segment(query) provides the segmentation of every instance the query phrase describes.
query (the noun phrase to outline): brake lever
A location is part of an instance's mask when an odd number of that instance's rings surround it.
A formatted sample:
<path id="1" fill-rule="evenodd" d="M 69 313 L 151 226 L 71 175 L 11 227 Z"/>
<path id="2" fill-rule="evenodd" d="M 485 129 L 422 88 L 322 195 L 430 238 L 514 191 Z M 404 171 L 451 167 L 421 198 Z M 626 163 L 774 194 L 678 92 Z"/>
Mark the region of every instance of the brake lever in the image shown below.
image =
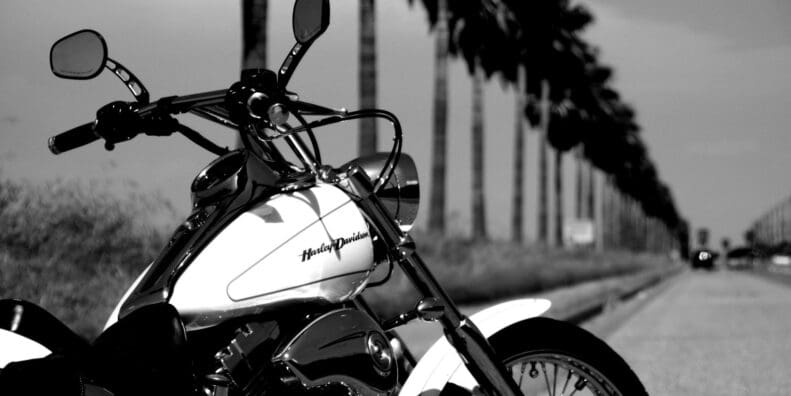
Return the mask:
<path id="1" fill-rule="evenodd" d="M 313 116 L 344 116 L 348 114 L 348 111 L 344 108 L 339 109 L 335 109 L 303 101 L 296 100 L 290 102 L 290 106 L 304 115 Z"/>

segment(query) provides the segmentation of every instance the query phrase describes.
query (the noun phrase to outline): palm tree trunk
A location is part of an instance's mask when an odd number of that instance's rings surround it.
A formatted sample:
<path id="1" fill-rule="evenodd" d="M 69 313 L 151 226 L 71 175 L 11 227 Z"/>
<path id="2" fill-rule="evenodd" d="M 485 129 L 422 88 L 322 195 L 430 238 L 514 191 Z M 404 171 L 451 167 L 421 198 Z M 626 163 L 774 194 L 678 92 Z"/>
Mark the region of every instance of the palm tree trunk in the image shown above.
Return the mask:
<path id="1" fill-rule="evenodd" d="M 583 160 L 581 147 L 576 150 L 576 163 L 575 198 L 575 219 L 582 219 L 584 215 L 583 211 L 584 207 L 583 208 L 584 183 Z"/>
<path id="2" fill-rule="evenodd" d="M 604 250 L 609 250 L 613 248 L 614 244 L 614 240 L 613 236 L 614 230 L 614 219 L 615 215 L 614 196 L 611 180 L 605 175 L 602 185 L 602 214 L 601 218 L 602 226 L 602 244 Z"/>
<path id="3" fill-rule="evenodd" d="M 539 184 L 538 188 L 539 192 L 538 201 L 538 239 L 539 243 L 546 244 L 548 241 L 548 192 L 547 147 L 547 135 L 549 123 L 549 94 L 550 86 L 547 80 L 543 80 L 541 84 L 542 85 L 541 94 L 541 121 L 539 141 Z"/>
<path id="4" fill-rule="evenodd" d="M 359 91 L 360 109 L 366 109 L 376 108 L 376 58 L 375 35 L 375 17 L 374 0 L 360 0 L 359 7 L 360 24 L 359 31 Z M 359 123 L 359 143 L 358 152 L 360 156 L 371 154 L 377 151 L 377 124 L 375 118 L 362 118 Z"/>
<path id="5" fill-rule="evenodd" d="M 526 89 L 526 68 L 523 66 L 518 67 L 516 103 L 514 146 L 514 161 L 513 182 L 512 205 L 511 233 L 513 241 L 519 243 L 523 241 L 524 177 L 524 158 L 525 154 L 524 117 Z"/>
<path id="6" fill-rule="evenodd" d="M 483 71 L 477 62 L 473 72 L 472 89 L 472 126 L 471 145 L 472 151 L 471 155 L 472 163 L 472 236 L 474 240 L 486 240 L 488 237 L 486 226 L 484 185 L 484 120 L 483 97 Z"/>
<path id="7" fill-rule="evenodd" d="M 447 12 L 446 0 L 438 0 L 438 21 L 436 27 L 434 86 L 433 121 L 433 132 L 431 193 L 429 211 L 429 230 L 436 232 L 445 232 L 445 225 L 446 160 L 447 144 L 446 140 L 447 118 L 447 73 L 448 39 Z"/>
<path id="8" fill-rule="evenodd" d="M 602 252 L 605 248 L 605 239 L 604 239 L 606 224 L 605 226 L 606 210 L 606 183 L 602 182 L 598 192 L 595 186 L 595 179 L 599 176 L 592 165 L 589 161 L 589 185 L 588 194 L 589 211 L 591 220 L 595 226 L 595 248 L 597 252 Z"/>
<path id="9" fill-rule="evenodd" d="M 557 246 L 562 247 L 564 244 L 563 234 L 564 220 L 563 172 L 563 153 L 559 150 L 554 150 L 555 158 L 554 180 L 555 200 L 555 241 Z"/>
<path id="10" fill-rule="evenodd" d="M 618 193 L 618 201 L 619 219 L 617 236 L 618 238 L 618 248 L 622 250 L 626 250 L 628 248 L 629 236 L 627 232 L 627 203 L 625 199 L 625 195 L 620 190 L 616 190 Z"/>
<path id="11" fill-rule="evenodd" d="M 595 197 L 595 193 L 596 189 L 594 169 L 593 165 L 588 161 L 587 170 L 588 175 L 587 178 L 588 183 L 587 192 L 587 215 L 589 219 L 595 222 L 596 218 Z"/>
<path id="12" fill-rule="evenodd" d="M 267 22 L 268 0 L 242 0 L 242 69 L 259 68 L 267 68 Z"/>
<path id="13" fill-rule="evenodd" d="M 263 69 L 267 67 L 267 22 L 268 0 L 242 0 L 241 6 L 242 16 L 242 55 L 241 70 L 258 68 Z M 241 137 L 237 137 L 236 147 L 242 147 Z"/>

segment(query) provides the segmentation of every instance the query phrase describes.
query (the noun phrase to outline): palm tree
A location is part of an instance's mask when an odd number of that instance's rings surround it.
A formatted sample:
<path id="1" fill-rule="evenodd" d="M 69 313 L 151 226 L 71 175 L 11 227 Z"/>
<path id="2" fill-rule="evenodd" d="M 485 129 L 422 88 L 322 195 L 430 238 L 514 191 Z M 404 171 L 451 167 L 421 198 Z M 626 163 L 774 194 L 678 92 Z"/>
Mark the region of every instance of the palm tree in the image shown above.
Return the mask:
<path id="1" fill-rule="evenodd" d="M 429 211 L 429 230 L 437 232 L 444 233 L 446 228 L 445 215 L 446 198 L 447 144 L 447 112 L 448 90 L 447 85 L 448 63 L 448 17 L 446 0 L 437 0 L 437 24 L 436 22 L 434 85 L 432 150 L 431 181 L 431 191 Z"/>
<path id="2" fill-rule="evenodd" d="M 423 0 L 423 4 L 428 12 L 430 21 L 436 28 L 437 52 L 435 74 L 435 124 L 432 193 L 430 204 L 429 228 L 438 231 L 444 230 L 444 204 L 445 136 L 447 89 L 446 83 L 447 53 L 463 57 L 473 78 L 472 176 L 473 182 L 472 194 L 473 210 L 473 238 L 483 239 L 487 237 L 485 221 L 485 195 L 483 177 L 483 93 L 482 85 L 484 79 L 489 77 L 495 72 L 506 73 L 511 79 L 516 66 L 513 48 L 508 48 L 504 43 L 510 43 L 506 24 L 512 19 L 503 4 L 489 0 L 474 2 L 458 2 L 448 3 L 443 0 Z M 448 32 L 454 32 L 449 37 Z"/>
<path id="3" fill-rule="evenodd" d="M 486 226 L 484 184 L 484 177 L 483 173 L 484 165 L 484 143 L 483 84 L 484 77 L 482 68 L 477 64 L 473 72 L 472 87 L 472 134 L 471 138 L 472 158 L 472 237 L 476 240 L 484 240 L 488 238 Z"/>
<path id="4" fill-rule="evenodd" d="M 582 219 L 584 215 L 583 210 L 583 198 L 584 190 L 583 192 L 584 185 L 583 176 L 584 178 L 583 169 L 583 164 L 581 154 L 581 150 L 577 149 L 574 156 L 575 162 L 575 209 L 575 215 L 574 215 L 576 219 Z"/>
<path id="5" fill-rule="evenodd" d="M 518 74 L 516 82 L 516 109 L 515 116 L 513 181 L 511 234 L 513 242 L 520 243 L 523 241 L 523 218 L 524 196 L 524 159 L 525 147 L 524 124 L 523 120 L 526 104 L 526 87 L 525 82 L 526 67 L 520 66 L 518 70 Z"/>
<path id="6" fill-rule="evenodd" d="M 444 233 L 446 228 L 445 214 L 446 200 L 447 144 L 447 113 L 448 89 L 447 85 L 448 65 L 448 47 L 449 37 L 448 30 L 449 16 L 447 0 L 422 0 L 423 4 L 428 13 L 429 24 L 435 31 L 435 51 L 432 120 L 432 143 L 431 184 L 430 191 L 428 229 L 433 232 Z M 411 5 L 414 0 L 409 0 Z"/>
<path id="7" fill-rule="evenodd" d="M 261 68 L 266 68 L 267 64 L 267 22 L 268 0 L 242 0 L 242 69 Z"/>
<path id="8" fill-rule="evenodd" d="M 555 164 L 554 168 L 555 206 L 555 242 L 556 246 L 564 246 L 564 241 L 563 235 L 564 217 L 563 185 L 563 152 L 560 150 L 555 150 L 554 153 Z"/>
<path id="9" fill-rule="evenodd" d="M 528 56 L 529 49 L 534 38 L 527 29 L 534 27 L 531 22 L 538 9 L 538 4 L 534 2 L 527 2 L 516 0 L 505 0 L 505 4 L 512 14 L 515 23 L 510 30 L 510 34 L 516 43 L 517 51 L 517 64 L 513 81 L 515 88 L 516 101 L 514 132 L 513 177 L 511 231 L 512 241 L 519 243 L 523 242 L 524 236 L 524 193 L 525 157 L 525 136 L 524 119 L 526 115 L 531 112 L 535 113 L 534 101 L 528 102 L 529 88 L 527 83 L 528 71 L 528 62 L 532 60 Z M 528 117 L 531 122 L 536 117 Z"/>
<path id="10" fill-rule="evenodd" d="M 593 166 L 590 162 L 586 162 L 587 178 L 587 183 L 585 203 L 587 218 L 595 223 L 596 219 L 595 194 L 596 190 L 595 171 Z M 582 157 L 579 159 L 584 161 Z"/>
<path id="11" fill-rule="evenodd" d="M 549 124 L 546 130 L 547 142 L 555 149 L 554 164 L 554 189 L 555 207 L 554 238 L 556 246 L 563 246 L 564 207 L 563 172 L 563 153 L 577 145 L 583 128 L 583 114 L 571 100 L 570 90 L 566 90 L 566 97 L 557 104 L 552 104 L 549 116 Z"/>
<path id="12" fill-rule="evenodd" d="M 376 58 L 375 35 L 375 17 L 374 0 L 360 0 L 359 7 L 360 24 L 359 33 L 359 97 L 361 109 L 376 108 Z M 358 154 L 361 156 L 371 154 L 377 151 L 377 126 L 375 118 L 362 118 L 359 124 Z"/>
<path id="13" fill-rule="evenodd" d="M 543 18 L 534 24 L 543 28 L 534 34 L 541 40 L 533 44 L 531 52 L 542 61 L 535 69 L 536 78 L 541 79 L 542 108 L 546 109 L 542 114 L 540 131 L 539 164 L 538 241 L 545 244 L 549 240 L 548 211 L 547 142 L 552 122 L 549 109 L 551 104 L 568 96 L 567 91 L 572 84 L 567 81 L 576 81 L 580 72 L 581 54 L 576 51 L 576 46 L 582 46 L 581 41 L 575 34 L 594 20 L 591 13 L 585 8 L 579 5 L 570 8 L 567 1 L 558 1 L 545 5 Z M 556 204 L 555 239 L 558 244 L 562 244 L 563 199 L 562 194 L 562 172 L 556 172 L 555 179 Z M 562 164 L 562 157 L 558 153 L 555 158 L 556 165 Z M 562 166 L 556 166 L 556 169 L 562 169 Z"/>
<path id="14" fill-rule="evenodd" d="M 450 54 L 464 57 L 472 78 L 472 117 L 471 140 L 472 186 L 472 239 L 481 240 L 488 238 L 486 222 L 484 178 L 484 131 L 483 86 L 484 80 L 496 71 L 508 76 L 517 63 L 512 55 L 513 40 L 509 40 L 509 15 L 504 7 L 488 0 L 479 2 L 455 2 L 450 26 L 453 32 L 450 43 Z"/>
<path id="15" fill-rule="evenodd" d="M 250 69 L 262 69 L 267 67 L 267 22 L 268 0 L 242 0 L 241 6 L 242 16 L 242 55 L 241 70 Z M 236 147 L 242 147 L 241 137 L 237 137 Z"/>
<path id="16" fill-rule="evenodd" d="M 549 129 L 550 119 L 549 112 L 550 104 L 549 100 L 550 94 L 550 83 L 544 78 L 541 82 L 541 110 L 539 142 L 538 141 L 539 148 L 538 203 L 538 225 L 537 238 L 539 243 L 544 244 L 548 244 L 549 226 L 548 195 L 548 175 L 547 152 L 548 148 L 547 139 L 547 132 Z"/>

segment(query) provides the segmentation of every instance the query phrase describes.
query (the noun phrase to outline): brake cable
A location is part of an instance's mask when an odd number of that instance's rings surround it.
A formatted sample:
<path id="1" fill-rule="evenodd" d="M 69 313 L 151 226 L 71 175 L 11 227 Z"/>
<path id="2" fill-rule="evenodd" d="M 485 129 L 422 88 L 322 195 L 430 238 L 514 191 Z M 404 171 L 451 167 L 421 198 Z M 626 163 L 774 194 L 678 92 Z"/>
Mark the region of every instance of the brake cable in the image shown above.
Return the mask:
<path id="1" fill-rule="evenodd" d="M 314 158 L 317 166 L 320 166 L 322 163 L 321 155 L 318 143 L 314 133 L 312 129 L 307 121 L 298 111 L 291 112 L 295 117 L 305 129 L 311 142 L 313 153 Z"/>
<path id="2" fill-rule="evenodd" d="M 193 129 L 178 122 L 175 131 L 181 134 L 194 143 L 212 153 L 221 156 L 231 151 L 226 147 L 221 147 L 205 137 Z"/>
<path id="3" fill-rule="evenodd" d="M 378 192 L 380 188 L 388 182 L 392 176 L 398 163 L 402 149 L 403 141 L 400 123 L 395 115 L 385 110 L 377 109 L 365 109 L 351 112 L 341 115 L 335 115 L 314 121 L 308 123 L 298 112 L 293 113 L 298 120 L 303 125 L 293 128 L 289 127 L 287 130 L 283 131 L 278 130 L 278 135 L 265 137 L 266 140 L 273 140 L 282 138 L 305 131 L 308 133 L 315 150 L 318 150 L 318 146 L 315 141 L 312 128 L 329 125 L 343 121 L 367 117 L 382 118 L 388 121 L 392 124 L 394 131 L 394 143 L 385 164 L 376 180 L 374 184 L 374 193 Z"/>

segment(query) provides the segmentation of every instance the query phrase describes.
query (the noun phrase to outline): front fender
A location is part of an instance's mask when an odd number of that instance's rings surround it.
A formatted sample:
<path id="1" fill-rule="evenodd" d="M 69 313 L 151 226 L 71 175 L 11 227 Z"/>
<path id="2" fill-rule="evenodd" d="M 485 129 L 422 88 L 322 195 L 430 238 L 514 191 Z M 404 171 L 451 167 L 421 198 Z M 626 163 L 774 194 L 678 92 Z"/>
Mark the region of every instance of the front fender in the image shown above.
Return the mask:
<path id="1" fill-rule="evenodd" d="M 433 390 L 438 394 L 445 384 L 452 380 L 457 383 L 461 382 L 468 383 L 472 378 L 464 366 L 457 352 L 448 342 L 445 337 L 441 337 L 429 349 L 416 365 L 399 393 L 400 396 L 410 396 L 427 395 L 424 391 Z M 551 301 L 544 299 L 519 299 L 501 303 L 478 312 L 471 316 L 470 320 L 477 326 L 485 337 L 489 337 L 501 330 L 524 320 L 544 314 L 551 307 Z"/>

